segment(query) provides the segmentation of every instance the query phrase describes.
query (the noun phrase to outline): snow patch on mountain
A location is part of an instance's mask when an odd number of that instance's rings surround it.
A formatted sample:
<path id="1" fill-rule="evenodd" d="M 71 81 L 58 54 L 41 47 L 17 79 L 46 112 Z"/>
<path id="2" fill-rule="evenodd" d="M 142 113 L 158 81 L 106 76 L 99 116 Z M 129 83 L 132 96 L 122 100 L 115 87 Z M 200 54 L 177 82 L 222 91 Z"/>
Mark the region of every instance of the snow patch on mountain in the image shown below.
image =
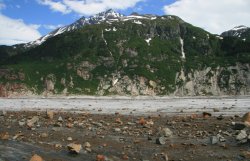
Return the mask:
<path id="1" fill-rule="evenodd" d="M 149 38 L 144 40 L 146 41 L 149 46 L 150 44 L 150 40 L 151 42 L 152 38 Z"/>
<path id="2" fill-rule="evenodd" d="M 141 25 L 142 23 L 142 22 L 138 20 L 134 20 L 133 23 Z"/>
<path id="3" fill-rule="evenodd" d="M 230 30 L 236 31 L 244 29 L 248 29 L 249 28 L 243 25 L 239 26 L 237 26 Z"/>

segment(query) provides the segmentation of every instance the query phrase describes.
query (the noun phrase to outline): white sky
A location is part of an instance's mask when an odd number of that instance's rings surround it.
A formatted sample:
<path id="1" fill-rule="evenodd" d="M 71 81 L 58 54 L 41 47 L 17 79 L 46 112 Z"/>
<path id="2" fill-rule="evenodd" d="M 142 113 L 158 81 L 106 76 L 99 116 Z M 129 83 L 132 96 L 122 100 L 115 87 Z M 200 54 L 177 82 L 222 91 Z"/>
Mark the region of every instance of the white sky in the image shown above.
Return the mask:
<path id="1" fill-rule="evenodd" d="M 168 6 L 164 6 L 164 10 L 166 14 L 176 15 L 183 19 L 183 20 L 188 22 L 194 25 L 202 28 L 212 33 L 220 34 L 225 31 L 233 28 L 233 27 L 241 25 L 250 26 L 250 0 L 179 0 L 174 3 Z"/>

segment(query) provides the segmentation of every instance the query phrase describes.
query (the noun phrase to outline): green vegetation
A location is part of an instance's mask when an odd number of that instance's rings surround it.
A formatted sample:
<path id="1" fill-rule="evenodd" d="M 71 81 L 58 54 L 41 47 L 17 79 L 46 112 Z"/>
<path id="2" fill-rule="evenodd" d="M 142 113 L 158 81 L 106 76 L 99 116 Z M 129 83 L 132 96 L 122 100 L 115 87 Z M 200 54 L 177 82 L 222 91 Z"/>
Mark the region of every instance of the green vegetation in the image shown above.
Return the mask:
<path id="1" fill-rule="evenodd" d="M 182 81 L 176 82 L 176 73 L 184 69 L 185 73 L 189 73 L 195 70 L 201 70 L 207 67 L 214 69 L 219 66 L 224 67 L 235 65 L 237 62 L 246 63 L 250 63 L 250 43 L 248 38 L 246 41 L 232 37 L 225 38 L 222 40 L 200 28 L 195 27 L 174 16 L 171 20 L 165 15 L 166 19 L 158 18 L 154 20 L 141 20 L 143 25 L 136 24 L 131 21 L 121 22 L 116 22 L 112 24 L 105 23 L 96 25 L 88 25 L 79 30 L 64 33 L 49 39 L 41 45 L 31 49 L 17 48 L 15 50 L 10 47 L 0 47 L 1 68 L 7 68 L 12 69 L 17 72 L 22 71 L 25 75 L 25 81 L 16 80 L 14 81 L 24 83 L 31 89 L 40 94 L 45 88 L 45 79 L 49 74 L 53 74 L 55 78 L 55 93 L 61 93 L 66 87 L 69 93 L 82 94 L 88 94 L 92 95 L 96 93 L 100 80 L 109 77 L 118 72 L 133 79 L 137 76 L 142 76 L 148 79 L 157 82 L 162 86 L 166 87 L 162 94 L 170 93 L 174 91 L 176 86 L 180 86 L 184 83 Z M 91 76 L 88 80 L 83 79 L 77 73 L 77 69 L 84 60 L 96 65 L 95 68 L 90 70 Z M 223 88 L 228 86 L 228 79 L 232 73 L 225 72 L 221 72 L 219 85 Z M 186 59 L 182 59 L 180 38 L 184 39 L 184 50 L 186 54 Z M 104 29 L 112 29 L 115 27 L 117 31 L 107 31 Z M 150 45 L 144 40 L 151 38 Z M 4 83 L 7 81 L 2 77 L 0 82 Z M 61 84 L 61 79 L 65 79 L 65 85 Z M 73 88 L 68 84 L 73 81 Z M 127 61 L 127 65 L 123 65 L 123 61 Z"/>

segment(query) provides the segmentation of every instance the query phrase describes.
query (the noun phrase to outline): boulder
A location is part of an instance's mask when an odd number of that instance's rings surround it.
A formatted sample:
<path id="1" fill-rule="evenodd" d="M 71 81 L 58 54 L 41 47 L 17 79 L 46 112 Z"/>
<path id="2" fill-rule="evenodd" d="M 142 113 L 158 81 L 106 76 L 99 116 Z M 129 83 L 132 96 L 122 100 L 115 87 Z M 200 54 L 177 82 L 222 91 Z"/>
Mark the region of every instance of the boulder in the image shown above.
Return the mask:
<path id="1" fill-rule="evenodd" d="M 88 148 L 92 147 L 90 146 L 92 145 L 88 142 L 85 142 L 83 146 L 83 147 Z"/>
<path id="2" fill-rule="evenodd" d="M 163 136 L 168 137 L 172 137 L 173 136 L 173 132 L 168 128 L 163 128 L 162 131 Z"/>
<path id="3" fill-rule="evenodd" d="M 166 144 L 166 138 L 164 137 L 160 137 L 156 139 L 156 144 L 162 145 Z"/>
<path id="4" fill-rule="evenodd" d="M 96 157 L 96 161 L 105 161 L 105 156 L 103 155 L 97 155 Z"/>
<path id="5" fill-rule="evenodd" d="M 33 119 L 27 120 L 27 126 L 29 127 L 33 127 L 35 123 L 39 121 L 39 117 L 38 116 L 34 116 L 34 117 L 31 118 Z"/>
<path id="6" fill-rule="evenodd" d="M 241 141 L 247 138 L 248 136 L 245 130 L 241 130 L 239 134 L 236 136 L 236 140 Z"/>
<path id="7" fill-rule="evenodd" d="M 46 112 L 48 120 L 49 119 L 53 119 L 54 113 L 53 111 L 47 110 Z"/>
<path id="8" fill-rule="evenodd" d="M 63 122 L 63 118 L 60 116 L 59 115 L 58 122 Z"/>
<path id="9" fill-rule="evenodd" d="M 35 154 L 31 157 L 30 161 L 43 161 L 42 157 L 36 154 Z"/>
<path id="10" fill-rule="evenodd" d="M 249 112 L 245 114 L 244 115 L 242 118 L 242 122 L 243 122 L 248 125 L 250 126 L 250 112 Z"/>
<path id="11" fill-rule="evenodd" d="M 217 144 L 219 140 L 217 136 L 213 136 L 210 138 L 211 142 L 212 145 Z"/>
<path id="12" fill-rule="evenodd" d="M 244 130 L 242 129 L 246 128 L 246 124 L 245 123 L 237 122 L 233 124 L 231 125 L 233 125 L 233 129 L 236 130 Z"/>
<path id="13" fill-rule="evenodd" d="M 77 144 L 71 143 L 72 144 L 68 144 L 67 147 L 70 153 L 75 154 L 79 154 L 82 148 L 82 145 L 81 144 Z"/>

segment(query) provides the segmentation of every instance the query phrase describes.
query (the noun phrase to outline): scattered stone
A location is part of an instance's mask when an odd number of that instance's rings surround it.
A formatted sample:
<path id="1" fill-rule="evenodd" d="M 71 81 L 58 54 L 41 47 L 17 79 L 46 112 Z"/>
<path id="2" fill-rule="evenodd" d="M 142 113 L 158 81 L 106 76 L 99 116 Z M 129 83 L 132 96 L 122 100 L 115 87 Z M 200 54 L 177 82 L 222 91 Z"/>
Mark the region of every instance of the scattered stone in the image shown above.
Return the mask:
<path id="1" fill-rule="evenodd" d="M 218 134 L 217 133 L 217 137 L 220 142 L 225 142 L 226 140 L 222 135 Z"/>
<path id="2" fill-rule="evenodd" d="M 4 116 L 8 113 L 7 112 L 3 110 L 4 111 L 0 111 L 0 116 Z"/>
<path id="3" fill-rule="evenodd" d="M 128 155 L 124 154 L 122 158 L 124 160 L 128 160 L 129 159 Z"/>
<path id="4" fill-rule="evenodd" d="M 188 126 L 187 127 L 192 125 L 189 123 L 184 123 L 184 126 Z"/>
<path id="5" fill-rule="evenodd" d="M 217 118 L 217 120 L 223 120 L 224 118 L 224 116 L 223 115 L 219 115 Z"/>
<path id="6" fill-rule="evenodd" d="M 20 121 L 18 122 L 19 126 L 24 126 L 26 124 L 25 121 Z"/>
<path id="7" fill-rule="evenodd" d="M 164 128 L 163 127 L 162 132 L 165 137 L 172 137 L 173 136 L 173 132 L 168 128 Z"/>
<path id="8" fill-rule="evenodd" d="M 30 161 L 43 161 L 43 158 L 40 156 L 36 154 L 35 154 L 31 157 Z"/>
<path id="9" fill-rule="evenodd" d="M 217 144 L 219 140 L 217 136 L 213 136 L 210 138 L 211 142 L 212 145 Z"/>
<path id="10" fill-rule="evenodd" d="M 49 110 L 46 111 L 47 117 L 49 119 L 53 119 L 54 115 L 54 112 Z"/>
<path id="11" fill-rule="evenodd" d="M 217 108 L 213 108 L 213 111 L 215 112 L 219 112 L 221 111 Z"/>
<path id="12" fill-rule="evenodd" d="M 129 122 L 127 122 L 127 125 L 131 125 L 129 126 L 135 125 L 135 123 Z"/>
<path id="13" fill-rule="evenodd" d="M 94 122 L 91 124 L 98 126 L 98 127 L 102 127 L 104 125 L 102 123 L 98 123 Z"/>
<path id="14" fill-rule="evenodd" d="M 164 155 L 164 157 L 165 161 L 169 161 L 168 155 L 166 153 L 162 155 Z"/>
<path id="15" fill-rule="evenodd" d="M 114 121 L 119 124 L 123 124 L 123 123 L 120 118 L 118 118 Z"/>
<path id="16" fill-rule="evenodd" d="M 156 139 L 156 144 L 163 145 L 167 144 L 166 143 L 166 138 L 164 137 L 160 137 Z"/>
<path id="17" fill-rule="evenodd" d="M 96 157 L 96 161 L 105 161 L 105 156 L 103 155 L 97 155 Z"/>
<path id="18" fill-rule="evenodd" d="M 227 144 L 223 143 L 224 144 L 220 144 L 220 148 L 221 147 L 225 149 L 228 149 L 229 147 Z"/>
<path id="19" fill-rule="evenodd" d="M 27 120 L 27 126 L 31 128 L 32 127 L 33 127 L 35 123 L 39 121 L 39 117 L 38 116 L 34 116 L 34 117 L 31 118 L 33 119 Z"/>
<path id="20" fill-rule="evenodd" d="M 70 153 L 75 154 L 79 154 L 81 149 L 82 149 L 82 148 L 81 144 L 77 144 L 71 143 L 72 144 L 68 144 L 67 147 Z"/>
<path id="21" fill-rule="evenodd" d="M 67 123 L 66 126 L 68 128 L 72 128 L 74 125 L 71 123 Z"/>
<path id="22" fill-rule="evenodd" d="M 243 151 L 241 155 L 244 159 L 246 159 L 250 160 L 250 151 Z"/>
<path id="23" fill-rule="evenodd" d="M 48 133 L 42 133 L 41 136 L 43 138 L 47 138 L 48 137 Z"/>
<path id="24" fill-rule="evenodd" d="M 140 119 L 138 122 L 140 125 L 145 125 L 146 123 L 146 121 L 143 117 L 141 118 Z"/>
<path id="25" fill-rule="evenodd" d="M 62 145 L 60 144 L 55 144 L 55 148 L 57 149 L 61 149 L 62 147 Z"/>
<path id="26" fill-rule="evenodd" d="M 136 139 L 134 140 L 134 144 L 136 144 L 140 143 L 140 140 Z"/>
<path id="27" fill-rule="evenodd" d="M 152 127 L 148 124 L 146 124 L 142 126 L 144 127 L 142 128 L 148 128 L 148 129 Z"/>
<path id="28" fill-rule="evenodd" d="M 121 129 L 119 128 L 114 128 L 114 131 L 117 132 L 121 132 Z"/>
<path id="29" fill-rule="evenodd" d="M 2 140 L 8 140 L 10 136 L 8 132 L 7 132 L 0 134 L 1 141 Z"/>
<path id="30" fill-rule="evenodd" d="M 212 115 L 212 114 L 207 112 L 203 112 L 203 117 L 206 118 L 213 116 Z"/>
<path id="31" fill-rule="evenodd" d="M 70 116 L 67 120 L 70 122 L 74 121 L 73 120 Z"/>
<path id="32" fill-rule="evenodd" d="M 72 141 L 73 140 L 72 137 L 68 137 L 67 140 L 68 141 Z"/>
<path id="33" fill-rule="evenodd" d="M 91 151 L 92 153 L 92 149 L 90 148 L 85 148 L 86 151 L 90 153 Z"/>
<path id="34" fill-rule="evenodd" d="M 224 135 L 228 136 L 232 136 L 232 134 L 227 131 L 225 131 L 221 133 L 225 134 Z"/>
<path id="35" fill-rule="evenodd" d="M 241 141 L 245 142 L 243 140 L 247 138 L 248 136 L 245 130 L 240 130 L 240 133 L 236 136 L 236 140 Z"/>
<path id="36" fill-rule="evenodd" d="M 62 128 L 60 127 L 53 127 L 52 130 L 57 132 L 62 130 Z"/>
<path id="37" fill-rule="evenodd" d="M 247 123 L 245 124 L 250 125 L 250 112 L 249 112 L 245 114 L 242 119 L 242 122 Z"/>
<path id="38" fill-rule="evenodd" d="M 60 116 L 59 115 L 58 122 L 63 122 L 63 118 Z"/>
<path id="39" fill-rule="evenodd" d="M 148 125 L 153 126 L 154 124 L 153 120 L 151 119 L 145 123 Z"/>
<path id="40" fill-rule="evenodd" d="M 85 142 L 83 146 L 83 147 L 88 148 L 92 147 L 90 146 L 92 145 L 88 142 Z"/>
<path id="41" fill-rule="evenodd" d="M 233 123 L 233 129 L 236 130 L 244 130 L 242 129 L 246 128 L 246 124 L 239 122 L 237 123 Z"/>
<path id="42" fill-rule="evenodd" d="M 56 127 L 62 127 L 62 123 L 60 122 L 58 122 L 53 125 Z"/>
<path id="43" fill-rule="evenodd" d="M 18 137 L 23 136 L 25 135 L 23 133 L 19 133 L 17 134 L 11 139 L 16 140 Z"/>
<path id="44" fill-rule="evenodd" d="M 152 140 L 154 139 L 150 136 L 148 136 L 148 140 Z"/>

